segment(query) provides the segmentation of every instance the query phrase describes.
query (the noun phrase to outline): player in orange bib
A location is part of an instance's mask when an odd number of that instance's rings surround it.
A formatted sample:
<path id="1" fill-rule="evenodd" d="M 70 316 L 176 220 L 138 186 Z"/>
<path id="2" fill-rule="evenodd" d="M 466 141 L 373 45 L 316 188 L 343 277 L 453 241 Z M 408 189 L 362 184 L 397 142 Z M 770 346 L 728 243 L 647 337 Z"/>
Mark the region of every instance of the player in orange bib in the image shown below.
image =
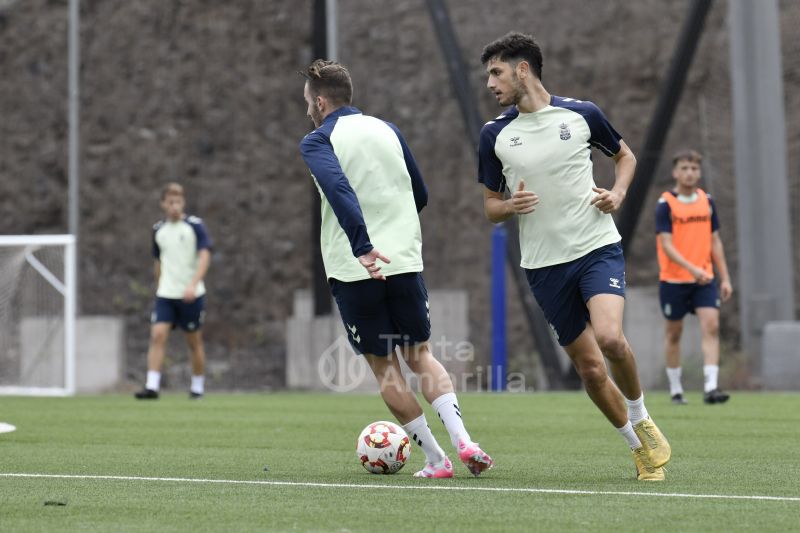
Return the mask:
<path id="1" fill-rule="evenodd" d="M 673 159 L 672 175 L 676 182 L 676 188 L 661 195 L 656 210 L 657 247 L 660 272 L 660 307 L 666 319 L 665 349 L 666 353 L 666 367 L 672 400 L 676 404 L 687 404 L 681 382 L 680 340 L 683 326 L 683 317 L 688 313 L 695 313 L 700 321 L 704 359 L 704 402 L 708 404 L 725 403 L 730 396 L 720 390 L 718 384 L 719 362 L 719 305 L 730 298 L 733 292 L 719 231 L 719 223 L 713 199 L 699 187 L 702 156 L 693 149 L 677 153 Z M 719 291 L 714 276 L 714 265 L 719 273 Z"/>

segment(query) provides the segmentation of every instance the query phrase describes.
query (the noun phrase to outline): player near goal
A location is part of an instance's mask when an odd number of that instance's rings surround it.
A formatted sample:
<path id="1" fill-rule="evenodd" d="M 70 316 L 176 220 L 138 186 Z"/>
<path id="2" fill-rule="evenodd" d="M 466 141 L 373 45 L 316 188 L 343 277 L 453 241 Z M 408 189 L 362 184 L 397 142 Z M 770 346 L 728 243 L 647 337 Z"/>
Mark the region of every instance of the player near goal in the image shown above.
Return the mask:
<path id="1" fill-rule="evenodd" d="M 688 313 L 696 314 L 700 324 L 702 338 L 701 345 L 704 358 L 704 402 L 708 404 L 725 403 L 730 397 L 718 388 L 719 358 L 719 303 L 729 300 L 733 292 L 722 242 L 719 235 L 719 222 L 713 199 L 698 186 L 701 176 L 702 155 L 692 149 L 678 152 L 673 158 L 672 175 L 676 183 L 675 189 L 662 193 L 656 208 L 657 247 L 660 272 L 659 292 L 661 309 L 666 321 L 665 341 L 666 369 L 673 404 L 687 404 L 681 381 L 681 364 L 680 345 L 684 316 Z M 720 274 L 719 291 L 715 281 L 713 265 Z"/>
<path id="2" fill-rule="evenodd" d="M 147 357 L 148 369 L 145 387 L 134 395 L 138 399 L 157 399 L 159 394 L 165 346 L 171 330 L 179 326 L 184 332 L 191 356 L 192 372 L 190 391 L 190 399 L 200 399 L 204 393 L 204 378 L 205 356 L 201 329 L 204 317 L 205 289 L 203 280 L 209 268 L 211 253 L 211 240 L 201 218 L 184 214 L 185 201 L 183 187 L 176 183 L 168 183 L 161 192 L 161 206 L 166 218 L 154 225 L 152 250 L 155 262 L 154 270 L 157 286 L 155 306 L 151 319 L 150 344 Z"/>
<path id="3" fill-rule="evenodd" d="M 307 112 L 316 129 L 303 138 L 300 150 L 320 192 L 322 207 L 321 247 L 325 270 L 351 345 L 365 357 L 378 382 L 386 405 L 426 455 L 426 466 L 414 476 L 428 478 L 449 478 L 453 476 L 452 464 L 433 436 L 421 407 L 402 375 L 396 349 L 419 378 L 423 395 L 440 416 L 462 461 L 475 476 L 492 466 L 492 460 L 470 437 L 465 428 L 450 377 L 431 353 L 429 345 L 430 325 L 427 293 L 422 276 L 421 231 L 418 213 L 427 203 L 427 191 L 413 155 L 396 126 L 362 113 L 352 105 L 352 83 L 348 70 L 337 62 L 316 60 L 305 71 L 304 97 L 308 105 Z"/>
<path id="4" fill-rule="evenodd" d="M 622 331 L 625 278 L 624 259 L 618 233 L 611 214 L 620 207 L 633 177 L 636 162 L 634 155 L 597 106 L 590 102 L 550 95 L 542 84 L 542 52 L 532 36 L 513 32 L 485 46 L 481 58 L 488 75 L 487 86 L 502 106 L 511 106 L 481 129 L 479 145 L 479 180 L 483 185 L 486 218 L 496 223 L 518 216 L 522 265 L 534 295 L 561 344 L 570 357 L 592 401 L 621 434 L 631 448 L 639 480 L 664 480 L 664 466 L 672 452 L 666 439 L 648 415 L 633 353 Z M 610 191 L 595 186 L 590 148 L 597 148 L 614 161 L 616 180 Z M 603 356 L 609 361 L 613 382 L 609 377 Z"/>

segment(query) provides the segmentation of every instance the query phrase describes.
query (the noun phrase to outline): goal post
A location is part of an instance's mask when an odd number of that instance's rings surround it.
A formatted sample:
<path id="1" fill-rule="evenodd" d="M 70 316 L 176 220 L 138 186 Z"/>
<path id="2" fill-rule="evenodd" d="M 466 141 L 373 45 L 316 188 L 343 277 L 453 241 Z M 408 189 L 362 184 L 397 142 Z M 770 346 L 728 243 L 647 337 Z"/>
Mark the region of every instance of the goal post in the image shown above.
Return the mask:
<path id="1" fill-rule="evenodd" d="M 0 395 L 59 396 L 74 395 L 76 388 L 75 322 L 76 318 L 76 241 L 74 235 L 0 235 Z"/>

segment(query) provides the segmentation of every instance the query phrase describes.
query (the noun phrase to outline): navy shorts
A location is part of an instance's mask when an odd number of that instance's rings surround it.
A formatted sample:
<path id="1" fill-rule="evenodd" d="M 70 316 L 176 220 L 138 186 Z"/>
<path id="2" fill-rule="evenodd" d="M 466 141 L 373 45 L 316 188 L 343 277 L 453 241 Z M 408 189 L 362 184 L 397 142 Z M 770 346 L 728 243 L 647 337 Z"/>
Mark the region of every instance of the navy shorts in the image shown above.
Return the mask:
<path id="1" fill-rule="evenodd" d="M 585 328 L 589 318 L 589 312 L 586 303 L 590 298 L 598 294 L 614 294 L 624 297 L 625 277 L 625 264 L 621 245 L 616 243 L 599 248 L 576 260 L 547 267 L 525 270 L 529 284 L 538 303 L 555 334 L 560 345 L 565 347 L 575 341 Z"/>
<path id="2" fill-rule="evenodd" d="M 370 279 L 351 282 L 344 282 L 334 279 L 330 280 L 331 289 L 341 315 L 349 341 L 357 352 L 382 356 L 386 356 L 393 352 L 396 346 L 413 345 L 430 340 L 430 320 L 428 294 L 421 273 L 407 273 L 387 276 L 385 280 Z"/>
<path id="3" fill-rule="evenodd" d="M 661 281 L 659 287 L 659 296 L 662 313 L 667 320 L 681 320 L 688 313 L 695 313 L 696 308 L 703 307 L 720 308 L 720 299 L 718 289 L 715 281 L 704 285 L 693 283 L 673 283 Z"/>
<path id="4" fill-rule="evenodd" d="M 172 299 L 156 297 L 155 308 L 151 316 L 151 323 L 170 323 L 173 329 L 178 326 L 185 331 L 192 332 L 201 329 L 204 318 L 204 296 L 200 296 L 193 302 L 189 303 L 185 302 L 181 299 Z"/>

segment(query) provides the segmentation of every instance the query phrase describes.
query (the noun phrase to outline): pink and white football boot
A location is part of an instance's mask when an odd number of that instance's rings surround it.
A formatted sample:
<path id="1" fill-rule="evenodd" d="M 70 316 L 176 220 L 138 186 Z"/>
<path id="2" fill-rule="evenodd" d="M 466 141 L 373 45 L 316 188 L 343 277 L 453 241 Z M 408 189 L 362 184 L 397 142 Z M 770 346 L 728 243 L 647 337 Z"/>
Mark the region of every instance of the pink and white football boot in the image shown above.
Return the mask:
<path id="1" fill-rule="evenodd" d="M 477 477 L 486 470 L 492 468 L 493 462 L 492 458 L 481 449 L 477 443 L 460 440 L 458 446 L 459 458 L 473 475 Z"/>
<path id="2" fill-rule="evenodd" d="M 445 457 L 441 464 L 435 465 L 431 463 L 427 463 L 423 469 L 415 473 L 413 477 L 422 478 L 453 478 L 453 467 L 449 458 Z"/>

